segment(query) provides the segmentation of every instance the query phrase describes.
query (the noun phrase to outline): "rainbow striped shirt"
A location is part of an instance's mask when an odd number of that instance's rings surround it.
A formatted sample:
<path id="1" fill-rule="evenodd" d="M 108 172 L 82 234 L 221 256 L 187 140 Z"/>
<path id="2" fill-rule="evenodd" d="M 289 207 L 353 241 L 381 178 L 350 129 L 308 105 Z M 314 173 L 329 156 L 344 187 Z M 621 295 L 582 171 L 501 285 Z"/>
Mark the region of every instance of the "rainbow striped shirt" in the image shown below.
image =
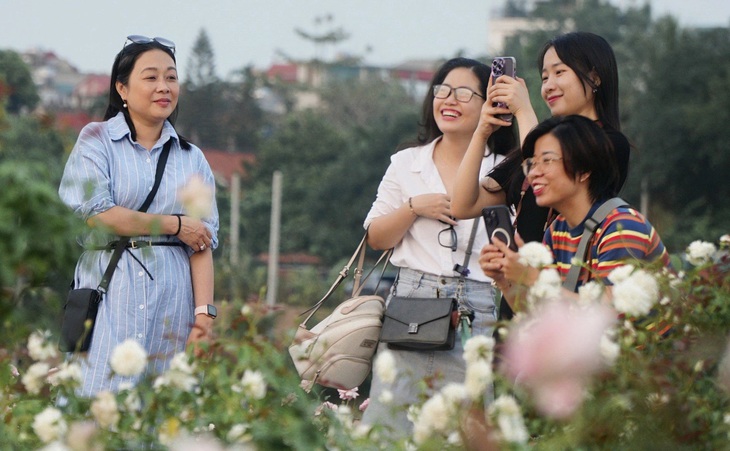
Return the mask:
<path id="1" fill-rule="evenodd" d="M 583 268 L 578 282 L 578 287 L 592 279 L 600 279 L 607 284 L 612 284 L 606 278 L 613 269 L 626 264 L 626 260 L 636 259 L 652 262 L 660 259 L 665 266 L 669 266 L 669 256 L 658 234 L 651 224 L 637 211 L 631 208 L 621 207 L 610 212 L 604 221 L 596 230 L 590 244 L 588 258 L 588 268 Z M 584 230 L 584 222 L 571 230 L 563 215 L 559 215 L 546 232 L 543 241 L 552 250 L 556 268 L 560 274 L 562 280 L 565 280 L 571 266 L 571 261 L 575 255 Z M 585 219 L 589 218 L 603 202 L 594 204 Z"/>

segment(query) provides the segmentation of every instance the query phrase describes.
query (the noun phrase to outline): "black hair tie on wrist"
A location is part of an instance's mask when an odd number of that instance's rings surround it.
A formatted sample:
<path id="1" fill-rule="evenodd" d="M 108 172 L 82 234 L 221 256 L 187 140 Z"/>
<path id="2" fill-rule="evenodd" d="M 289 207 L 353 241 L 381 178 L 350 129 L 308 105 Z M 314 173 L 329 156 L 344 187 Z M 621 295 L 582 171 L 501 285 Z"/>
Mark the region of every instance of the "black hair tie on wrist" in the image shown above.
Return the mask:
<path id="1" fill-rule="evenodd" d="M 173 216 L 176 216 L 178 220 L 178 227 L 176 233 L 172 236 L 178 236 L 181 230 L 181 225 L 182 223 L 181 218 L 182 214 L 173 214 Z"/>

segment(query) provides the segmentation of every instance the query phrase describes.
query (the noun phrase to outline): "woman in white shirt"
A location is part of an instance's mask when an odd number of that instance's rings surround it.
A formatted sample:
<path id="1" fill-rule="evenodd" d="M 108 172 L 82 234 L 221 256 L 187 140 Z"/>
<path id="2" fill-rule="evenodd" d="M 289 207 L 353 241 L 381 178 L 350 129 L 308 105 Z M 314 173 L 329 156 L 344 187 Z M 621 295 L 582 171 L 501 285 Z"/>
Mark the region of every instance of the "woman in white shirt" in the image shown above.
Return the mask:
<path id="1" fill-rule="evenodd" d="M 471 333 L 491 336 L 496 319 L 495 294 L 490 279 L 479 270 L 478 253 L 488 240 L 480 218 L 464 281 L 460 282 L 456 265 L 463 265 L 472 229 L 475 219 L 455 220 L 451 214 L 450 201 L 457 170 L 477 127 L 491 71 L 487 65 L 471 59 L 455 58 L 444 63 L 435 74 L 424 101 L 418 145 L 401 150 L 391 157 L 391 163 L 380 184 L 376 198 L 365 220 L 369 245 L 376 249 L 394 248 L 390 262 L 400 270 L 390 295 L 420 298 L 456 298 L 461 306 L 475 312 Z M 421 394 L 419 381 L 427 380 L 433 393 L 450 382 L 464 382 L 465 368 L 461 338 L 457 335 L 455 349 L 447 351 L 416 351 L 390 350 L 395 356 L 398 375 L 394 383 L 385 383 L 374 373 L 370 395 L 370 403 L 363 417 L 363 424 L 385 426 L 393 436 L 409 437 L 413 426 L 405 415 L 407 407 L 417 402 Z M 480 176 L 486 175 L 517 142 L 512 129 L 508 127 L 493 134 L 484 151 Z M 385 390 L 393 394 L 393 401 L 384 405 L 381 396 Z M 381 343 L 380 349 L 387 349 L 387 344 Z"/>

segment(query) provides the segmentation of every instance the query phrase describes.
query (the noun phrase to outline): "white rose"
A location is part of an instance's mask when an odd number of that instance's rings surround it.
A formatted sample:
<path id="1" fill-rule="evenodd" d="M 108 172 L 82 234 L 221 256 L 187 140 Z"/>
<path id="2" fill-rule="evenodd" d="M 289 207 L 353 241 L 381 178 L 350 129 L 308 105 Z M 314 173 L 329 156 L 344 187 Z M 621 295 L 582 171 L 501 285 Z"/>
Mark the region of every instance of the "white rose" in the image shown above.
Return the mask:
<path id="1" fill-rule="evenodd" d="M 252 437 L 248 434 L 245 433 L 249 430 L 249 425 L 240 423 L 232 426 L 226 436 L 227 441 L 235 443 L 236 442 L 242 443 L 251 441 Z"/>
<path id="2" fill-rule="evenodd" d="M 634 265 L 624 265 L 616 268 L 609 273 L 608 278 L 614 285 L 621 282 L 628 278 L 632 273 L 634 269 Z"/>
<path id="3" fill-rule="evenodd" d="M 67 425 L 62 416 L 61 411 L 53 407 L 47 407 L 47 408 L 35 416 L 32 425 L 33 430 L 43 443 L 49 443 L 55 440 L 61 439 L 67 430 Z"/>
<path id="4" fill-rule="evenodd" d="M 540 269 L 553 263 L 553 255 L 549 247 L 539 242 L 528 242 L 521 247 L 518 252 L 519 256 L 518 262 L 523 265 L 530 266 L 534 268 Z"/>
<path id="5" fill-rule="evenodd" d="M 717 251 L 717 249 L 714 244 L 698 240 L 691 242 L 686 251 L 687 259 L 692 265 L 699 266 L 711 262 L 713 257 Z"/>
<path id="6" fill-rule="evenodd" d="M 194 175 L 189 179 L 184 187 L 179 190 L 179 195 L 184 208 L 187 215 L 199 219 L 209 217 L 212 212 L 214 197 L 214 191 L 212 187 L 206 184 L 204 180 L 199 175 Z"/>
<path id="7" fill-rule="evenodd" d="M 525 426 L 519 406 L 513 397 L 506 395 L 500 395 L 494 402 L 490 408 L 490 414 L 497 416 L 497 424 L 502 435 L 505 441 L 513 443 L 518 443 L 522 444 L 527 443 L 529 435 Z"/>
<path id="8" fill-rule="evenodd" d="M 493 379 L 491 363 L 481 360 L 476 362 L 468 364 L 466 368 L 465 384 L 467 392 L 470 398 L 475 400 L 485 395 L 486 390 Z"/>
<path id="9" fill-rule="evenodd" d="M 589 305 L 593 303 L 598 302 L 601 298 L 603 294 L 604 289 L 603 285 L 595 281 L 590 281 L 585 284 L 579 287 L 578 291 L 579 297 L 579 301 L 580 305 Z"/>
<path id="10" fill-rule="evenodd" d="M 110 366 L 115 373 L 122 376 L 137 376 L 143 372 L 147 364 L 147 353 L 140 343 L 132 339 L 127 339 L 115 347 L 110 358 Z"/>
<path id="11" fill-rule="evenodd" d="M 620 313 L 624 313 L 633 316 L 639 316 L 648 314 L 653 306 L 658 302 L 659 292 L 659 288 L 656 280 L 648 272 L 641 270 L 637 270 L 631 274 L 628 278 L 614 285 L 612 292 L 614 306 Z"/>
<path id="12" fill-rule="evenodd" d="M 558 271 L 552 268 L 550 269 L 544 269 L 540 271 L 538 278 L 528 292 L 527 299 L 530 304 L 533 304 L 541 300 L 549 300 L 559 298 L 561 291 L 561 280 Z"/>
<path id="13" fill-rule="evenodd" d="M 32 394 L 38 394 L 43 387 L 49 371 L 50 367 L 46 362 L 37 362 L 30 366 L 23 376 L 21 380 L 27 391 Z"/>
<path id="14" fill-rule="evenodd" d="M 493 358 L 493 352 L 495 344 L 494 338 L 483 335 L 475 335 L 466 342 L 464 349 L 463 356 L 467 364 L 475 362 L 479 360 L 486 360 L 491 362 Z"/>
<path id="15" fill-rule="evenodd" d="M 263 399 L 266 394 L 267 386 L 261 373 L 257 371 L 246 370 L 241 380 L 241 385 L 246 395 L 254 399 Z"/>
<path id="16" fill-rule="evenodd" d="M 395 381 L 397 374 L 395 359 L 393 353 L 387 350 L 378 352 L 375 362 L 375 373 L 386 383 L 390 384 Z"/>
<path id="17" fill-rule="evenodd" d="M 97 394 L 94 401 L 91 403 L 90 410 L 101 428 L 108 428 L 116 426 L 120 418 L 115 396 L 114 394 L 108 391 L 102 391 Z"/>
<path id="18" fill-rule="evenodd" d="M 35 331 L 29 335 L 27 347 L 29 354 L 34 360 L 39 361 L 57 357 L 58 355 L 55 344 L 50 342 L 49 339 L 51 335 L 50 331 Z"/>
<path id="19" fill-rule="evenodd" d="M 61 364 L 57 371 L 50 375 L 48 378 L 49 383 L 54 386 L 58 386 L 66 382 L 69 382 L 73 384 L 77 384 L 81 382 L 82 378 L 82 372 L 81 367 L 78 363 L 65 361 Z"/>

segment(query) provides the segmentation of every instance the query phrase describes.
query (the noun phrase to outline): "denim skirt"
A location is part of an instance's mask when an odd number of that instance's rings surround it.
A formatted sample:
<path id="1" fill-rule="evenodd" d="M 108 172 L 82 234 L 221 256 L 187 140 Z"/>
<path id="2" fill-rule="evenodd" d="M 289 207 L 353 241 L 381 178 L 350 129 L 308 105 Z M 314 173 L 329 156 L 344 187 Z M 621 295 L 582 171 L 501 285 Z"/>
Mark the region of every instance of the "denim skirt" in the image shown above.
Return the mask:
<path id="1" fill-rule="evenodd" d="M 393 383 L 385 383 L 374 371 L 372 379 L 369 404 L 363 415 L 362 423 L 373 427 L 377 426 L 382 427 L 382 433 L 393 438 L 408 438 L 412 433 L 413 425 L 407 417 L 408 406 L 419 403 L 450 383 L 463 383 L 465 379 L 465 362 L 463 356 L 461 332 L 457 332 L 455 347 L 449 351 L 405 351 L 388 349 L 385 343 L 379 344 L 378 353 L 387 350 L 394 354 L 397 374 L 396 379 Z M 474 311 L 475 316 L 472 325 L 472 335 L 481 335 L 492 336 L 496 320 L 495 290 L 490 283 L 466 279 L 460 291 L 458 277 L 437 276 L 401 267 L 386 303 L 394 296 L 424 298 L 455 298 L 463 305 Z"/>

